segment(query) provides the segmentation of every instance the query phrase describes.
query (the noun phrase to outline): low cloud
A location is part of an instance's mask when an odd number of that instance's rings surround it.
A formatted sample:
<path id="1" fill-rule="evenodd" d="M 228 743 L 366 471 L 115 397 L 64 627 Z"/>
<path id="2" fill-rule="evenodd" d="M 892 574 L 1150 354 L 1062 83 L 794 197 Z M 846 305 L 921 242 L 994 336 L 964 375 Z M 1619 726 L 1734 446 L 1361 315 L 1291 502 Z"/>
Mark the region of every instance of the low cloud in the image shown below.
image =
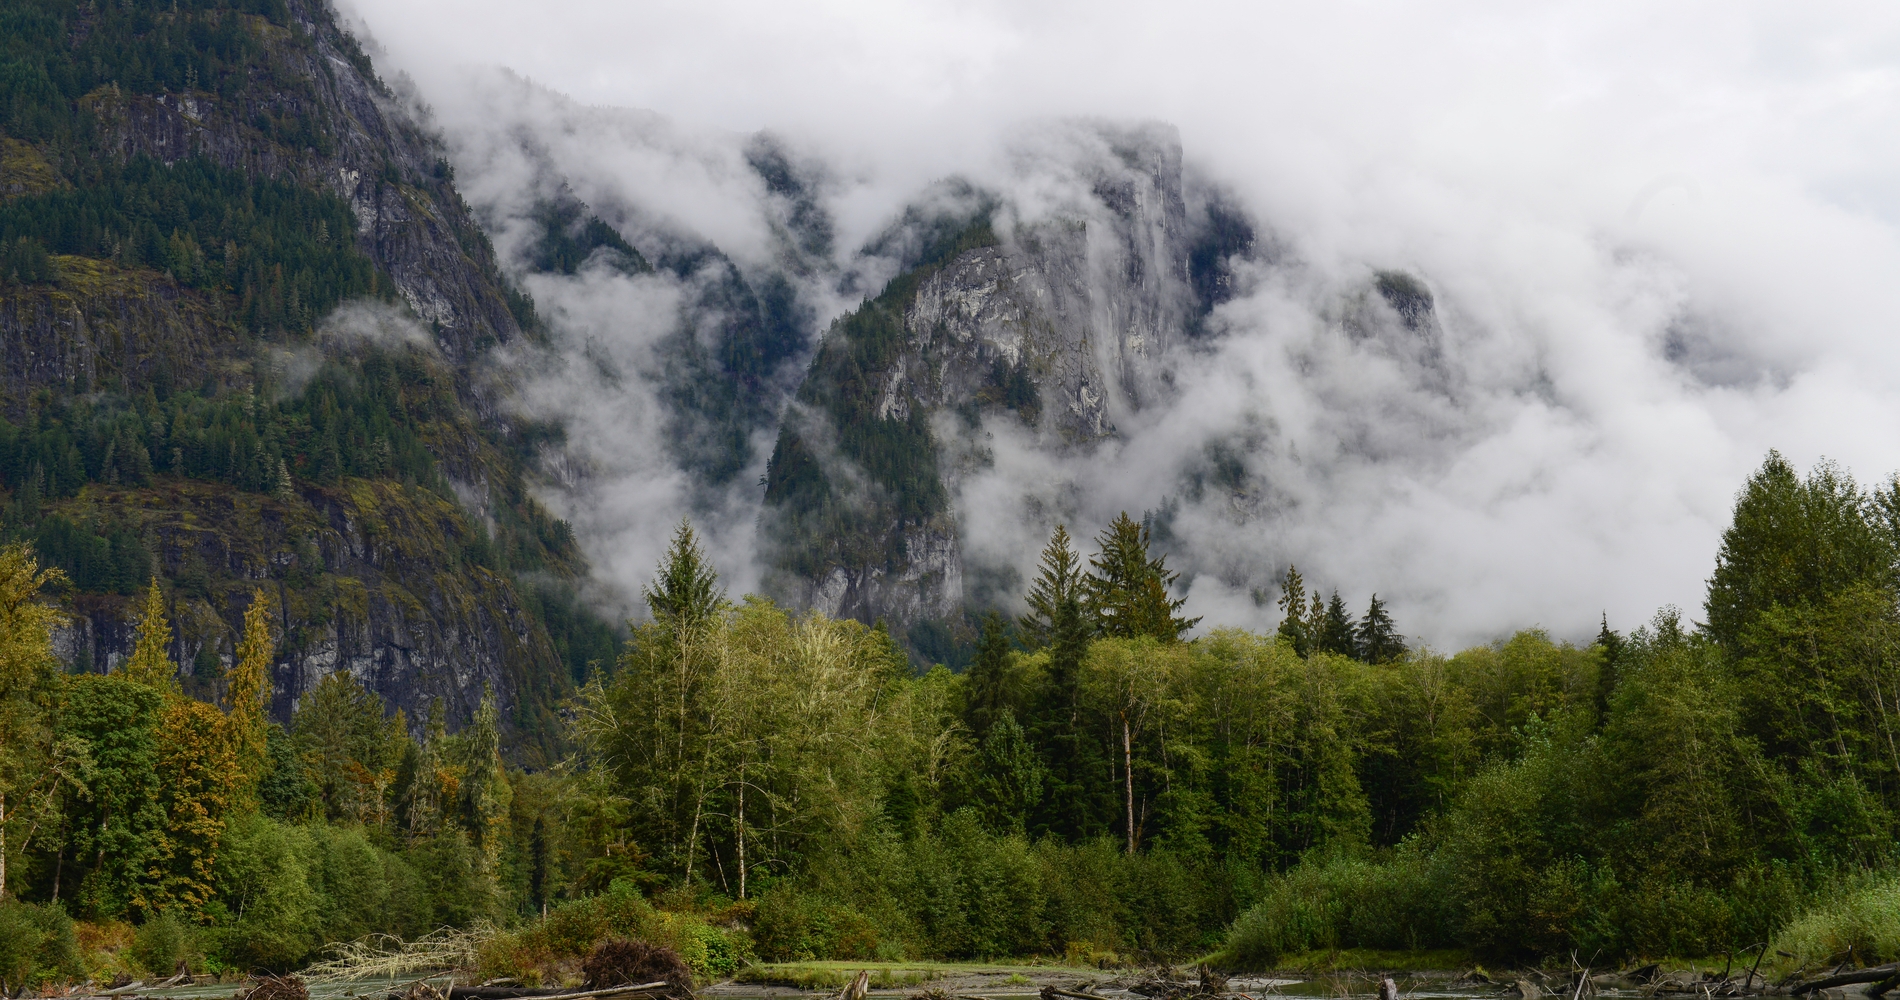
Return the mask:
<path id="1" fill-rule="evenodd" d="M 1191 577 L 1190 609 L 1214 623 L 1269 624 L 1253 593 L 1292 562 L 1360 608 L 1376 589 L 1415 638 L 1450 647 L 1535 623 L 1583 639 L 1601 611 L 1628 627 L 1667 602 L 1696 609 L 1735 490 L 1771 446 L 1803 465 L 1829 456 L 1870 479 L 1900 467 L 1900 301 L 1887 289 L 1900 267 L 1899 13 L 1849 5 L 1571 3 L 1531 8 L 1499 2 L 1231 5 L 925 4 L 867 10 L 730 1 L 666 9 L 580 2 L 552 12 L 499 3 L 396 0 L 362 12 L 391 65 L 411 73 L 453 146 L 459 179 L 507 258 L 521 250 L 529 207 L 564 186 L 647 254 L 716 246 L 747 279 L 786 274 L 816 331 L 887 277 L 897 256 L 856 257 L 945 177 L 1000 195 L 1019 219 L 1087 208 L 1050 149 L 1072 141 L 1048 121 L 1164 121 L 1178 127 L 1192 175 L 1233 195 L 1270 245 L 1198 341 L 1169 355 L 1170 394 L 1117 415 L 1118 438 L 1088 453 L 1055 454 L 1003 419 L 984 425 L 993 464 L 957 483 L 967 556 L 1003 577 L 1026 571 L 1054 519 L 1087 536 L 1120 510 L 1156 512 L 1172 562 Z M 568 420 L 577 470 L 559 497 L 602 571 L 625 590 L 644 579 L 678 516 L 701 520 L 736 591 L 755 582 L 753 525 L 770 428 L 754 428 L 747 469 L 708 493 L 669 452 L 655 350 L 698 315 L 691 274 L 583 274 L 525 278 L 562 345 L 524 395 L 530 410 Z M 766 128 L 797 155 L 832 238 L 822 247 L 786 236 L 797 207 L 747 160 Z M 1431 292 L 1433 329 L 1412 330 L 1375 289 L 1381 274 L 1407 274 Z M 758 391 L 782 407 L 786 384 L 769 380 Z"/>

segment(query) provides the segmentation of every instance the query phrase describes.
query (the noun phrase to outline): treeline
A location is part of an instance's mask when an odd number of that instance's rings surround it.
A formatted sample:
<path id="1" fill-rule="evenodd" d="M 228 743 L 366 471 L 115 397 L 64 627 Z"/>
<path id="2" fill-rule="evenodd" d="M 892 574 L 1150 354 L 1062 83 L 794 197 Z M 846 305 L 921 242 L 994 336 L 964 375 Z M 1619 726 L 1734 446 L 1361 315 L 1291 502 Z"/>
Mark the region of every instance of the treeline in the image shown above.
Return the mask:
<path id="1" fill-rule="evenodd" d="M 136 958 L 152 973 L 169 973 L 179 960 L 214 969 L 293 968 L 328 944 L 377 932 L 417 937 L 439 927 L 496 919 L 516 882 L 534 902 L 535 859 L 510 857 L 512 786 L 501 760 L 498 714 L 491 696 L 462 731 L 447 735 L 438 709 L 413 739 L 405 719 L 345 674 L 330 675 L 304 697 L 287 728 L 263 716 L 274 646 L 272 608 L 261 590 L 251 600 L 234 663 L 212 681 L 222 707 L 183 694 L 161 593 L 152 581 L 131 656 L 110 674 L 64 674 L 50 652 L 50 632 L 59 615 L 38 599 L 42 588 L 59 583 L 59 571 L 39 568 L 26 546 L 0 551 L 0 821 L 0 975 L 14 985 L 98 973 L 72 946 L 72 919 L 141 921 Z"/>
<path id="2" fill-rule="evenodd" d="M 1272 636 L 1195 626 L 1143 527 L 1124 514 L 1098 536 L 1086 559 L 1059 528 L 1014 623 L 989 617 L 973 664 L 917 674 L 883 628 L 728 598 L 683 525 L 645 595 L 650 613 L 611 671 L 596 674 L 571 706 L 573 759 L 556 773 L 526 774 L 500 764 L 491 708 L 453 736 L 436 721 L 416 726 L 342 676 L 325 679 L 282 730 L 265 727 L 252 794 L 233 796 L 193 870 L 165 852 L 200 813 L 180 812 L 163 727 L 179 695 L 140 692 L 130 663 L 108 677 L 63 677 L 43 666 L 39 689 L 9 688 L 8 712 L 52 711 L 33 766 L 7 765 L 9 892 L 51 927 L 54 902 L 87 919 L 185 929 L 187 960 L 293 965 L 328 939 L 489 919 L 503 926 L 477 948 L 482 976 L 557 979 L 597 938 L 634 933 L 678 948 L 705 976 L 728 972 L 743 959 L 1045 956 L 1078 962 L 1149 961 L 1212 956 L 1230 966 L 1266 966 L 1317 948 L 1454 949 L 1492 962 L 1712 955 L 1766 943 L 1820 963 L 1851 946 L 1861 961 L 1900 957 L 1900 938 L 1861 918 L 1890 900 L 1900 791 L 1900 486 L 1867 491 L 1828 466 L 1803 479 L 1772 455 L 1739 497 L 1709 589 L 1707 626 L 1668 610 L 1626 636 L 1605 624 L 1589 647 L 1530 630 L 1449 656 L 1406 649 L 1380 604 L 1358 621 L 1288 571 L 1283 624 Z M 95 830 L 146 851 L 143 873 L 114 867 Z"/>

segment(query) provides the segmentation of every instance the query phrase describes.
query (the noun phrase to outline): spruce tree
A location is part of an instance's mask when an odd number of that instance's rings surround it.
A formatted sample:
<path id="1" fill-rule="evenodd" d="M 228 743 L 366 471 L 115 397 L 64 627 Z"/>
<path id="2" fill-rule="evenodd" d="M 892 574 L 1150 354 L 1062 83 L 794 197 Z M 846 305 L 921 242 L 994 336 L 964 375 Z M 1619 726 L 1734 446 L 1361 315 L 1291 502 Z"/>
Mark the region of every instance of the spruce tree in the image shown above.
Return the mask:
<path id="1" fill-rule="evenodd" d="M 1606 611 L 1602 616 L 1600 631 L 1595 643 L 1602 650 L 1595 699 L 1599 724 L 1608 717 L 1608 705 L 1618 680 L 1619 660 L 1623 650 L 1624 640 L 1619 634 L 1608 628 Z"/>
<path id="2" fill-rule="evenodd" d="M 1038 576 L 1026 598 L 1031 612 L 1019 618 L 1019 625 L 1025 642 L 1033 648 L 1046 647 L 1051 641 L 1057 606 L 1076 592 L 1081 576 L 1079 555 L 1075 551 L 1065 525 L 1058 524 L 1042 554 Z"/>
<path id="3" fill-rule="evenodd" d="M 270 669 L 275 648 L 272 634 L 270 600 L 261 588 L 255 591 L 253 599 L 244 616 L 244 633 L 237 649 L 237 657 L 228 677 L 226 696 L 228 709 L 227 724 L 241 770 L 240 788 L 247 797 L 253 793 L 268 767 L 265 708 L 270 692 Z"/>
<path id="4" fill-rule="evenodd" d="M 659 565 L 654 582 L 643 588 L 643 595 L 655 620 L 670 630 L 693 626 L 711 617 L 725 600 L 725 592 L 717 586 L 717 574 L 709 564 L 689 521 L 683 519 L 674 534 L 669 550 Z"/>
<path id="5" fill-rule="evenodd" d="M 1004 622 L 1000 615 L 993 611 L 985 614 L 978 644 L 968 675 L 968 696 L 965 719 L 971 730 L 981 739 L 1006 709 L 1005 685 L 1008 668 L 1009 644 L 1004 632 Z"/>
<path id="6" fill-rule="evenodd" d="M 1368 663 L 1379 664 L 1391 662 L 1403 657 L 1408 650 L 1402 638 L 1397 632 L 1383 602 L 1374 594 L 1371 599 L 1368 609 L 1358 627 L 1357 640 L 1359 658 Z"/>
<path id="7" fill-rule="evenodd" d="M 1100 635 L 1123 638 L 1149 636 L 1171 643 L 1199 622 L 1200 618 L 1188 619 L 1175 615 L 1186 600 L 1169 598 L 1168 591 L 1180 574 L 1167 571 L 1164 556 L 1150 559 L 1148 550 L 1151 538 L 1148 527 L 1133 520 L 1124 510 L 1098 538 L 1099 554 L 1090 560 L 1090 570 L 1080 583 L 1085 609 Z"/>
<path id="8" fill-rule="evenodd" d="M 1305 617 L 1307 598 L 1304 582 L 1296 566 L 1290 564 L 1281 584 L 1282 595 L 1276 603 L 1284 615 L 1276 634 L 1289 643 L 1297 654 L 1304 656 L 1310 651 Z"/>
<path id="9" fill-rule="evenodd" d="M 1347 610 L 1337 590 L 1334 590 L 1321 617 L 1317 643 L 1318 651 L 1354 658 L 1358 657 L 1358 645 L 1356 637 L 1356 623 Z"/>

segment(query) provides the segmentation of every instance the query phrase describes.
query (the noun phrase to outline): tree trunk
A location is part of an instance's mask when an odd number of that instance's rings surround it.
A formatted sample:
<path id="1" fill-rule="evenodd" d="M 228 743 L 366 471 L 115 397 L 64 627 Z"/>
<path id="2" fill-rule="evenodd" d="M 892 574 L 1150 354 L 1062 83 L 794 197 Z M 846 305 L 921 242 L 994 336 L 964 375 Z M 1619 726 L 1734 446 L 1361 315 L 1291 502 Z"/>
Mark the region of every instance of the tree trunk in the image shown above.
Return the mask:
<path id="1" fill-rule="evenodd" d="M 1132 783 L 1132 743 L 1130 726 L 1125 711 L 1121 715 L 1124 755 L 1124 778 L 1126 811 L 1127 853 L 1132 856 L 1136 849 L 1136 833 L 1134 819 L 1134 803 Z"/>
<path id="2" fill-rule="evenodd" d="M 6 881 L 7 871 L 6 864 L 7 860 L 6 827 L 7 814 L 5 796 L 4 792 L 0 792 L 0 900 L 5 900 L 7 892 Z"/>

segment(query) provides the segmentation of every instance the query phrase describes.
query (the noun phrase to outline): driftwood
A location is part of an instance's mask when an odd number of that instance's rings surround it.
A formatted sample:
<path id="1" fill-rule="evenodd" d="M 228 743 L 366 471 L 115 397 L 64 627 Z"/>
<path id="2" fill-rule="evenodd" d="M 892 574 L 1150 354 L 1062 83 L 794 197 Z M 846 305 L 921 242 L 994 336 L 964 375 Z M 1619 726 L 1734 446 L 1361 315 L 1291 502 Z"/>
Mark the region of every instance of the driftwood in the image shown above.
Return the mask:
<path id="1" fill-rule="evenodd" d="M 1891 963 L 1886 965 L 1837 974 L 1795 986 L 1791 992 L 1796 995 L 1802 995 L 1823 989 L 1865 983 L 1880 983 L 1900 972 L 1900 963 Z"/>

